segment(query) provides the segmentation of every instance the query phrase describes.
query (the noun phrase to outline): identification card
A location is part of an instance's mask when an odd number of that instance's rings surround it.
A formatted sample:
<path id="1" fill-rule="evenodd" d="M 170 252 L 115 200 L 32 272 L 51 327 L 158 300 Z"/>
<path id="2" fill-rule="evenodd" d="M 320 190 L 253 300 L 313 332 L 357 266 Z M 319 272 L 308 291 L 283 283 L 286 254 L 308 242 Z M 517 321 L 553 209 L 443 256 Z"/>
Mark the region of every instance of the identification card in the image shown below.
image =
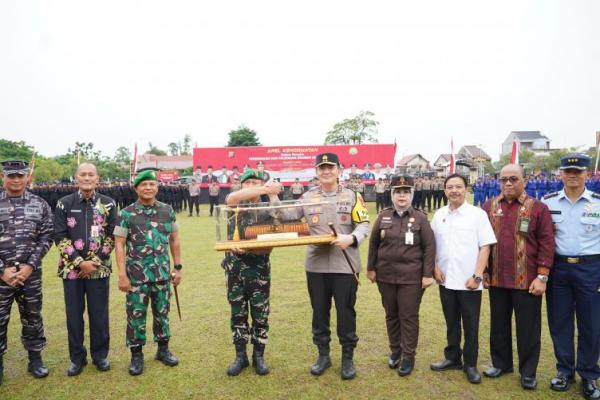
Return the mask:
<path id="1" fill-rule="evenodd" d="M 414 243 L 414 236 L 413 232 L 407 232 L 405 235 L 405 244 L 408 245 L 413 245 Z"/>
<path id="2" fill-rule="evenodd" d="M 91 227 L 91 237 L 96 238 L 100 236 L 100 227 L 95 225 L 94 225 L 92 226 Z"/>
<path id="3" fill-rule="evenodd" d="M 528 231 L 530 220 L 529 218 L 520 218 L 519 223 L 519 232 L 527 235 Z"/>

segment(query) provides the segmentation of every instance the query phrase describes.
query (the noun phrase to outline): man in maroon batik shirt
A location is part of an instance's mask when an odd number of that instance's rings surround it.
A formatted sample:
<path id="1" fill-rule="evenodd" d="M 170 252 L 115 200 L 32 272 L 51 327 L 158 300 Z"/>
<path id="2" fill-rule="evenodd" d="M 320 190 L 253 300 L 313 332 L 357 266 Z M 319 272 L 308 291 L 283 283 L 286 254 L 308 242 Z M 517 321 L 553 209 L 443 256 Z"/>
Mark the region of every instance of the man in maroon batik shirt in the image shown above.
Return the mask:
<path id="1" fill-rule="evenodd" d="M 536 372 L 540 354 L 541 334 L 541 304 L 553 259 L 555 243 L 551 215 L 547 206 L 526 193 L 523 169 L 519 165 L 509 164 L 502 169 L 500 174 L 501 194 L 487 201 L 483 207 L 488 215 L 497 239 L 497 244 L 492 247 L 485 281 L 489 291 L 491 315 L 490 347 L 493 365 L 483 373 L 486 377 L 494 378 L 513 371 L 511 320 L 514 311 L 515 319 L 521 386 L 525 389 L 536 389 Z"/>

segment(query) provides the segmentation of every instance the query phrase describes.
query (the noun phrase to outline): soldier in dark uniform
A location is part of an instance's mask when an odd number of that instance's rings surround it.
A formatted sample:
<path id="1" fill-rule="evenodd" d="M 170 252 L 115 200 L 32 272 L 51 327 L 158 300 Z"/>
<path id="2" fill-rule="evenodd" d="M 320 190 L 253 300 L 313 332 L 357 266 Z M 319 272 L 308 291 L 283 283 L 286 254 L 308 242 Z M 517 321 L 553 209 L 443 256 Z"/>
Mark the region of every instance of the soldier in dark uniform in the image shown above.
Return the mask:
<path id="1" fill-rule="evenodd" d="M 3 170 L 2 176 L 4 191 L 0 192 L 0 384 L 3 376 L 3 356 L 7 349 L 7 329 L 13 300 L 17 302 L 23 328 L 21 340 L 29 356 L 28 370 L 35 378 L 44 378 L 49 372 L 42 360 L 41 353 L 46 343 L 41 313 L 42 305 L 42 259 L 51 247 L 53 230 L 51 209 L 44 200 L 26 190 L 28 175 L 28 165 L 25 161 L 10 160 L 2 162 Z"/>
<path id="2" fill-rule="evenodd" d="M 378 215 L 371 232 L 367 269 L 367 277 L 372 282 L 377 282 L 386 315 L 386 322 L 391 354 L 388 361 L 389 368 L 398 368 L 398 375 L 403 376 L 409 375 L 414 368 L 419 329 L 419 310 L 422 296 L 425 289 L 433 284 L 433 271 L 435 263 L 435 237 L 425 214 L 411 206 L 413 181 L 411 177 L 400 175 L 393 177 L 391 184 L 393 208 L 387 208 Z"/>
<path id="3" fill-rule="evenodd" d="M 236 358 L 226 371 L 229 376 L 236 376 L 249 365 L 246 351 L 247 343 L 252 340 L 253 346 L 252 363 L 257 375 L 265 375 L 269 373 L 269 369 L 264 358 L 264 351 L 268 338 L 268 324 L 270 281 L 270 248 L 247 251 L 237 249 L 226 253 L 222 262 L 227 281 L 227 295 L 231 308 L 231 316 L 230 323 L 234 345 L 236 350 Z M 277 195 L 281 190 L 281 185 L 277 182 L 264 183 L 262 171 L 248 169 L 239 177 L 243 188 L 229 194 L 224 202 L 231 207 L 243 204 L 250 204 L 259 202 L 262 195 L 268 195 L 271 202 L 279 201 Z M 246 227 L 251 223 L 267 223 L 272 220 L 268 212 L 240 212 L 237 218 L 237 227 L 242 238 Z M 228 228 L 228 240 L 233 239 L 234 227 L 233 222 Z M 248 308 L 252 319 L 252 328 L 248 323 Z"/>

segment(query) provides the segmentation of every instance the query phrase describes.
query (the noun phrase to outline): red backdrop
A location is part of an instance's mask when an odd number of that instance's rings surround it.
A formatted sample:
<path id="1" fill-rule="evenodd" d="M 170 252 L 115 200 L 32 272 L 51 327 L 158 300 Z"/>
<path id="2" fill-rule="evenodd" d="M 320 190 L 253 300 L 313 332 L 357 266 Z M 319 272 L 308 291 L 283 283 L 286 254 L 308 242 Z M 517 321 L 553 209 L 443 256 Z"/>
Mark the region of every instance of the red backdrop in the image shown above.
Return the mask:
<path id="1" fill-rule="evenodd" d="M 216 172 L 224 166 L 229 170 L 236 165 L 241 172 L 246 163 L 254 169 L 259 161 L 263 161 L 264 169 L 270 171 L 288 171 L 314 169 L 314 163 L 316 155 L 327 152 L 336 153 L 346 169 L 355 162 L 360 170 L 366 162 L 372 165 L 377 162 L 381 163 L 384 168 L 387 163 L 393 166 L 396 148 L 396 144 L 364 144 L 360 145 L 283 146 L 233 147 L 203 148 L 194 148 L 193 155 L 194 171 L 199 165 L 204 173 L 210 164 Z"/>

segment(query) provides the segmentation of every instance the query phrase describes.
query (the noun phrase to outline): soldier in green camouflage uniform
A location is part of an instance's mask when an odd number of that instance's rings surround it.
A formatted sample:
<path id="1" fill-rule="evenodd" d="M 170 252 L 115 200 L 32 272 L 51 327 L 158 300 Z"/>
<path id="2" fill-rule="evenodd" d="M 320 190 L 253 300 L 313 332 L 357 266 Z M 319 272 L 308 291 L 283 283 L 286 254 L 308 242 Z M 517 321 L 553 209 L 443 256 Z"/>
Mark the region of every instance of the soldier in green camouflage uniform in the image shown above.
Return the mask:
<path id="1" fill-rule="evenodd" d="M 128 372 L 132 375 L 140 375 L 143 371 L 143 359 L 142 348 L 146 342 L 146 315 L 149 302 L 152 308 L 154 341 L 158 343 L 157 359 L 169 366 L 177 365 L 178 361 L 168 349 L 170 334 L 168 313 L 170 308 L 170 281 L 175 285 L 179 284 L 181 277 L 180 246 L 175 214 L 169 205 L 156 201 L 155 197 L 158 187 L 155 171 L 149 170 L 139 172 L 134 183 L 139 200 L 120 211 L 121 222 L 115 228 L 114 233 L 116 244 L 116 258 L 119 269 L 119 289 L 127 293 L 126 300 L 127 323 L 126 342 L 132 353 L 131 365 Z M 170 275 L 169 247 L 174 261 L 174 273 Z"/>
<path id="2" fill-rule="evenodd" d="M 271 249 L 258 249 L 250 251 L 244 251 L 240 249 L 235 249 L 231 252 L 226 252 L 222 265 L 225 271 L 227 282 L 227 294 L 231 309 L 231 318 L 230 322 L 233 340 L 236 350 L 236 357 L 233 363 L 227 368 L 227 375 L 236 376 L 249 364 L 245 347 L 250 340 L 253 344 L 253 366 L 257 374 L 262 375 L 268 374 L 269 370 L 264 358 L 264 351 L 268 336 L 269 293 L 270 289 L 270 255 Z M 277 182 L 271 182 L 263 184 L 263 172 L 250 169 L 243 173 L 240 178 L 242 186 L 241 190 L 229 194 L 226 200 L 226 204 L 231 207 L 243 204 L 258 203 L 262 195 L 268 195 L 270 201 L 278 201 L 277 195 L 281 189 L 281 185 Z M 240 238 L 244 238 L 245 228 L 250 225 L 271 223 L 272 218 L 266 210 L 240 211 L 237 216 L 237 226 Z M 233 240 L 235 218 L 231 218 L 228 228 L 228 239 Z M 248 323 L 248 310 L 252 319 L 252 328 Z"/>

